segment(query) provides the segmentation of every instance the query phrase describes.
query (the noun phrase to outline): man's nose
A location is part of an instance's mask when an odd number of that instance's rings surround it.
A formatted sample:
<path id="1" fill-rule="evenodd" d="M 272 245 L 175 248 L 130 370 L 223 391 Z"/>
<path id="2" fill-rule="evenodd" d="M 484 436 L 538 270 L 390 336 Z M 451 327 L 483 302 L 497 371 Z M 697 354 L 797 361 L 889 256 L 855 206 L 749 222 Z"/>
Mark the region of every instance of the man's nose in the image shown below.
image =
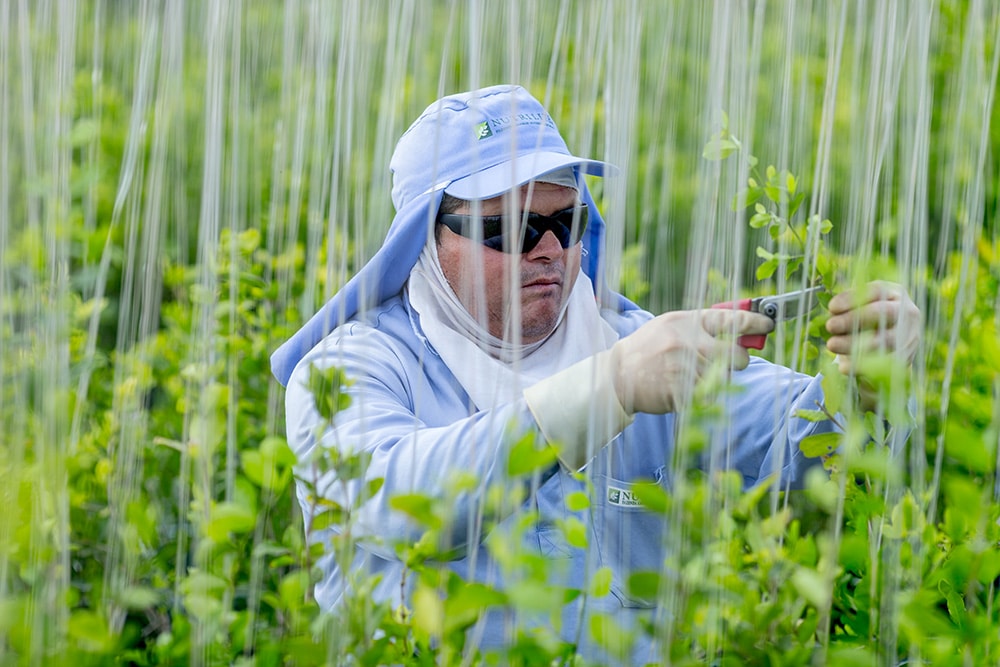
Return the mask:
<path id="1" fill-rule="evenodd" d="M 546 230 L 536 246 L 526 253 L 526 258 L 533 260 L 540 260 L 557 258 L 562 254 L 564 250 L 557 238 L 551 230 Z"/>

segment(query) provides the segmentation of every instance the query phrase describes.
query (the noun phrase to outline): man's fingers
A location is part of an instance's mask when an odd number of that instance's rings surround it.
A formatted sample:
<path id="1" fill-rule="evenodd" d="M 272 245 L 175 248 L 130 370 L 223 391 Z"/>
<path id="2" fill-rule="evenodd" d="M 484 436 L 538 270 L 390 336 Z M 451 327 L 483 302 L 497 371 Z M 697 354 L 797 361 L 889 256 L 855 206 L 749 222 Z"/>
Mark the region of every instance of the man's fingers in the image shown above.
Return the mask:
<path id="1" fill-rule="evenodd" d="M 899 319 L 901 302 L 880 300 L 880 301 L 871 302 L 859 308 L 830 317 L 826 323 L 827 331 L 835 335 L 848 334 L 856 330 L 888 329 L 893 327 Z"/>
<path id="2" fill-rule="evenodd" d="M 827 350 L 839 355 L 847 355 L 872 352 L 890 352 L 900 349 L 908 353 L 908 348 L 911 344 L 910 337 L 894 328 L 876 331 L 866 331 L 860 332 L 856 335 L 845 335 L 833 336 L 826 341 Z"/>
<path id="3" fill-rule="evenodd" d="M 886 301 L 891 302 L 900 301 L 905 292 L 901 285 L 885 281 L 872 281 L 859 290 L 846 290 L 832 297 L 828 305 L 828 310 L 834 315 L 848 312 L 866 304 L 879 301 Z"/>
<path id="4" fill-rule="evenodd" d="M 773 320 L 765 315 L 742 310 L 716 309 L 707 309 L 698 312 L 703 329 L 710 335 L 714 337 L 722 335 L 740 335 L 767 334 L 773 331 L 775 324 Z"/>

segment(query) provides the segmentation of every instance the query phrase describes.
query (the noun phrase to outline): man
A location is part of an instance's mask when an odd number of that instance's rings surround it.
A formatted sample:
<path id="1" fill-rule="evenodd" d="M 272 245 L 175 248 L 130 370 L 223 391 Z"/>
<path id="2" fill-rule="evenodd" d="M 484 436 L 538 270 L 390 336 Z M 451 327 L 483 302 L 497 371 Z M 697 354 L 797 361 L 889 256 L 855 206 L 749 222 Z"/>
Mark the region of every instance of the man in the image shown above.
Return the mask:
<path id="1" fill-rule="evenodd" d="M 400 139 L 391 162 L 396 216 L 382 249 L 313 319 L 272 357 L 274 373 L 287 387 L 287 425 L 290 445 L 303 459 L 315 449 L 320 418 L 306 384 L 312 368 L 341 367 L 351 380 L 352 403 L 321 436 L 325 445 L 371 454 L 367 478 L 384 478 L 384 486 L 359 508 L 353 535 L 361 540 L 352 567 L 381 576 L 375 596 L 410 605 L 403 568 L 393 545 L 418 540 L 420 529 L 388 504 L 392 495 L 417 493 L 446 499 L 454 470 L 475 473 L 484 488 L 505 481 L 510 448 L 528 433 L 555 448 L 560 463 L 544 473 L 527 503 L 541 518 L 525 538 L 530 547 L 557 561 L 566 587 L 586 588 L 586 574 L 601 566 L 612 569 L 611 595 L 587 600 L 583 613 L 615 613 L 627 624 L 649 603 L 631 598 L 625 588 L 629 572 L 662 567 L 663 520 L 637 507 L 630 490 L 639 479 L 671 484 L 675 413 L 689 403 L 698 380 L 713 364 L 732 371 L 732 381 L 747 390 L 725 394 L 724 443 L 712 445 L 727 467 L 740 471 L 747 487 L 775 473 L 785 485 L 799 483 L 811 462 L 797 448 L 803 437 L 833 427 L 791 416 L 823 399 L 819 381 L 749 356 L 736 340 L 739 335 L 770 333 L 774 323 L 763 315 L 737 310 L 676 311 L 655 317 L 607 290 L 600 278 L 603 222 L 581 174 L 609 173 L 614 167 L 571 155 L 546 110 L 521 87 L 499 86 L 444 98 L 431 105 Z M 847 364 L 857 330 L 877 344 L 912 356 L 919 336 L 919 312 L 899 287 L 879 284 L 860 308 L 846 293 L 831 300 L 830 347 Z M 457 494 L 449 538 L 460 555 L 446 565 L 465 578 L 503 587 L 479 521 L 484 499 L 475 493 Z M 569 493 L 587 490 L 592 484 L 592 507 L 576 515 L 588 524 L 589 549 L 573 549 L 563 538 L 555 522 L 571 514 L 564 502 Z M 345 593 L 346 575 L 329 555 L 316 594 L 323 607 L 334 608 Z M 592 654 L 588 636 L 578 600 L 566 606 L 560 633 Z M 364 479 L 344 485 L 327 478 L 318 487 L 343 506 L 364 492 Z M 484 621 L 479 638 L 486 646 L 508 641 L 510 629 L 497 618 Z M 300 485 L 299 500 L 308 516 L 315 504 Z"/>

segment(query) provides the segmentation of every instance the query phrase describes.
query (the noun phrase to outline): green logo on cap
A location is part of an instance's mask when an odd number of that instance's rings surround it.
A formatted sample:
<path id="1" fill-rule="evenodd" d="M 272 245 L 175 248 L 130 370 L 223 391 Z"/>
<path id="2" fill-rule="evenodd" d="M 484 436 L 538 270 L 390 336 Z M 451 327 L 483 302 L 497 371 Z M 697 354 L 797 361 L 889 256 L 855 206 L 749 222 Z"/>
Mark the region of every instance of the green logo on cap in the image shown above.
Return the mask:
<path id="1" fill-rule="evenodd" d="M 477 139 L 481 140 L 487 138 L 493 135 L 493 133 L 489 125 L 489 121 L 484 121 L 476 126 Z"/>

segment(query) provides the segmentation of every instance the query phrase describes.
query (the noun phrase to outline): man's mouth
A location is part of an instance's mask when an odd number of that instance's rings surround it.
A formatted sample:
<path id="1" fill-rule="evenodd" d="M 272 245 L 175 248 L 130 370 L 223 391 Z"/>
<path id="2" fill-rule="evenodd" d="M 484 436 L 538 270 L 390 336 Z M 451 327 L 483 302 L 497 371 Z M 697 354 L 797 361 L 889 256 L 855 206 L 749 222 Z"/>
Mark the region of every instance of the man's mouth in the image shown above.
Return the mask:
<path id="1" fill-rule="evenodd" d="M 522 285 L 522 288 L 555 286 L 562 287 L 562 278 L 559 276 L 548 276 L 546 277 L 538 277 Z"/>

